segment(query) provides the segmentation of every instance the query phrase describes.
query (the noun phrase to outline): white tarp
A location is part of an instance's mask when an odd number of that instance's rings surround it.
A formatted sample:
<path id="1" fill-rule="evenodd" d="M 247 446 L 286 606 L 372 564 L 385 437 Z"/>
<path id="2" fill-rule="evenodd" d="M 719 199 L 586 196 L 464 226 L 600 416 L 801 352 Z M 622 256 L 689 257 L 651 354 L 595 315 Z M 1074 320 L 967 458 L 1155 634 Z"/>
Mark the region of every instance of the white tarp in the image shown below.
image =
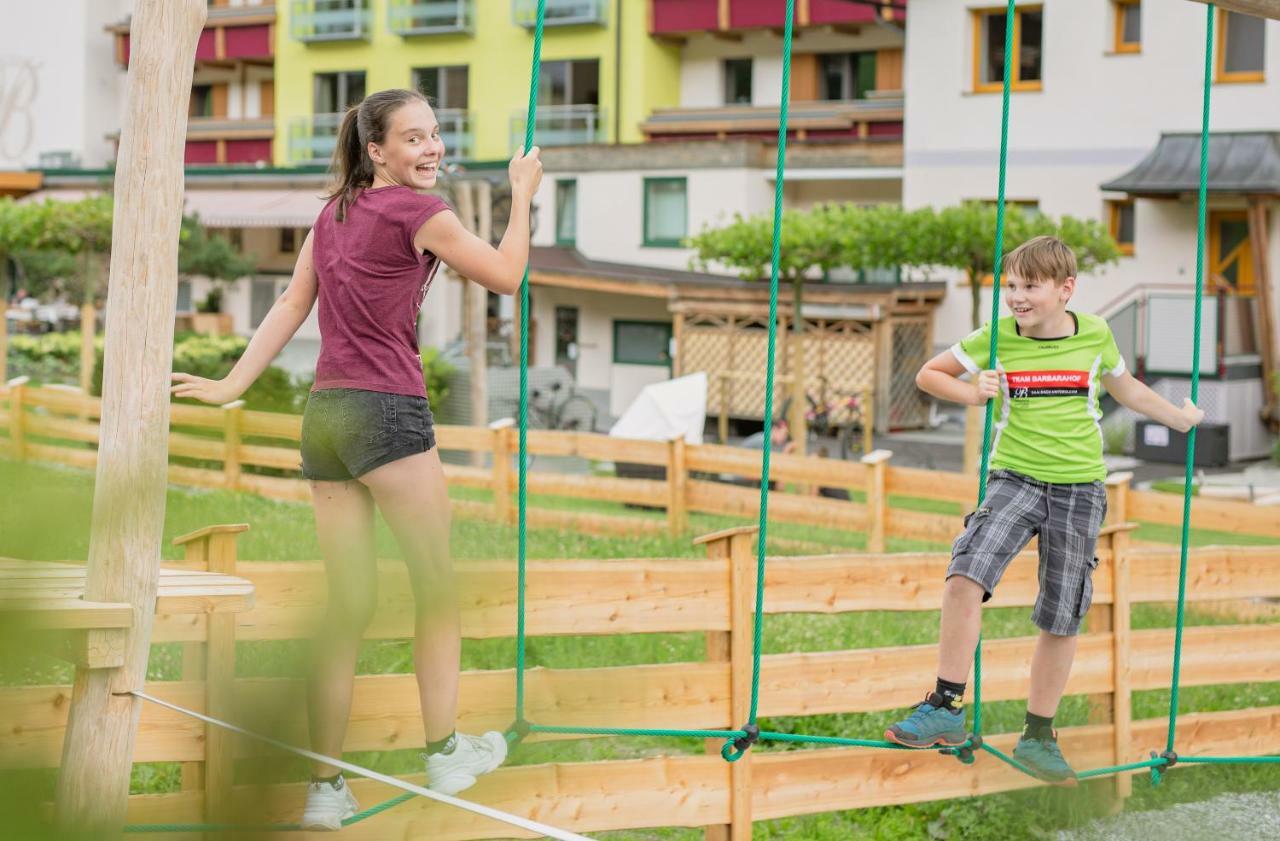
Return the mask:
<path id="1" fill-rule="evenodd" d="M 707 378 L 705 371 L 646 386 L 613 426 L 609 433 L 613 437 L 649 440 L 671 440 L 682 435 L 688 444 L 701 444 L 706 412 Z"/>

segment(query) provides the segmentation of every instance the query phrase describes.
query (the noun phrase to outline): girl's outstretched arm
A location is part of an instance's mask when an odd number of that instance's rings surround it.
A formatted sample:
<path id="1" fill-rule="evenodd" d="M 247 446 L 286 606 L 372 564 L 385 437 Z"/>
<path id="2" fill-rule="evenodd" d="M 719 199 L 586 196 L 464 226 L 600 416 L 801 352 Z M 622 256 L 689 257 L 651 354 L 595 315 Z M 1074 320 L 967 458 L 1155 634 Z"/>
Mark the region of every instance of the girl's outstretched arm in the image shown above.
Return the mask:
<path id="1" fill-rule="evenodd" d="M 293 336 L 311 312 L 317 296 L 317 282 L 312 253 L 312 233 L 309 232 L 300 250 L 291 281 L 285 291 L 276 301 L 251 339 L 248 346 L 229 374 L 219 381 L 178 372 L 172 374 L 171 394 L 176 397 L 193 398 L 212 404 L 221 405 L 235 400 L 251 386 Z"/>

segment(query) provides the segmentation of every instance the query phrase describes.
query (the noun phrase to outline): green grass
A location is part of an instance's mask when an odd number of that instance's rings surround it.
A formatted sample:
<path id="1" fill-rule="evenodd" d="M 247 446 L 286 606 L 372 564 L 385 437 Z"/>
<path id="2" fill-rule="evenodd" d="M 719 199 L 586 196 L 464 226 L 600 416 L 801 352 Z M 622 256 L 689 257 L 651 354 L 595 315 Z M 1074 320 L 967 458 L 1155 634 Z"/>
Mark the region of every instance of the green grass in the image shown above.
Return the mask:
<path id="1" fill-rule="evenodd" d="M 828 813 L 758 823 L 757 837 L 820 839 L 1041 839 L 1051 829 L 1078 825 L 1106 810 L 1108 783 L 1100 780 L 1071 791 L 1047 789 L 913 805 Z M 81 471 L 0 461 L 0 486 L 14 503 L 0 507 L 0 555 L 40 559 L 82 559 L 87 556 L 93 477 Z M 259 560 L 310 560 L 318 558 L 310 506 L 218 491 L 194 491 L 170 487 L 167 500 L 163 556 L 177 559 L 181 551 L 169 545 L 171 537 L 212 523 L 249 522 L 253 528 L 240 538 L 240 558 Z M 762 644 L 767 654 L 932 643 L 937 639 L 937 613 L 868 612 L 842 615 L 792 615 L 768 617 Z M 529 665 L 567 668 L 701 660 L 705 643 L 702 633 L 534 638 L 526 646 Z M 704 553 L 685 536 L 600 537 L 533 529 L 527 535 L 530 558 L 702 557 Z M 1178 768 L 1159 789 L 1139 777 L 1129 809 L 1148 809 L 1225 792 L 1280 788 L 1280 770 L 1269 765 L 1216 769 Z M 594 760 L 704 751 L 701 740 L 626 738 L 522 745 L 511 758 L 514 764 Z M 895 717 L 895 712 L 764 718 L 763 727 L 787 732 L 874 737 Z M 1229 686 L 1189 687 L 1181 692 L 1183 712 L 1280 704 L 1280 682 Z M 515 556 L 516 530 L 493 523 L 454 519 L 453 546 L 458 558 L 509 558 Z M 301 642 L 241 643 L 236 668 L 240 676 L 300 676 L 303 654 Z M 860 534 L 771 523 L 771 552 L 789 555 L 786 540 L 844 550 L 863 548 Z M 361 673 L 403 673 L 413 668 L 409 640 L 367 642 L 357 667 Z M 0 683 L 48 684 L 68 681 L 68 669 L 54 660 L 30 657 L 0 662 Z M 462 664 L 469 669 L 510 668 L 516 656 L 513 639 L 465 641 Z M 136 792 L 168 792 L 179 788 L 179 766 L 173 762 L 136 765 L 131 788 Z M 1032 634 L 1027 609 L 991 609 L 984 615 L 984 633 L 988 640 Z M 349 754 L 349 760 L 391 773 L 420 770 L 415 751 Z M 252 761 L 237 769 L 242 781 L 296 779 L 305 771 L 298 763 Z M 1022 702 L 999 702 L 983 706 L 987 732 L 1013 731 L 1021 725 Z M 537 497 L 533 505 L 650 518 L 656 514 L 600 502 Z M 181 673 L 181 649 L 175 645 L 154 645 L 148 672 L 153 679 L 173 679 Z M 617 841 L 701 839 L 701 830 L 664 829 L 603 834 Z M 1135 719 L 1166 715 L 1169 692 L 1161 690 L 1134 693 Z M 1134 629 L 1169 627 L 1174 621 L 1171 608 L 1142 604 L 1133 610 Z M 1057 720 L 1062 727 L 1087 723 L 1088 704 L 1082 696 L 1065 699 Z M 693 515 L 690 531 L 700 533 L 742 523 L 729 518 Z M 959 513 L 958 505 L 896 498 L 893 503 L 941 513 Z M 52 773 L 21 775 L 42 796 L 49 796 Z M 1196 542 L 1254 542 L 1241 536 L 1195 532 Z M 1231 618 L 1189 610 L 1189 624 L 1223 624 Z M 390 557 L 398 553 L 389 532 L 379 525 L 379 552 Z M 1177 541 L 1177 529 L 1146 526 L 1143 536 Z M 456 488 L 450 492 L 455 499 L 488 500 L 487 491 Z M 936 544 L 891 540 L 891 549 L 946 549 Z M 792 746 L 760 745 L 757 750 L 798 749 Z M 921 663 L 922 676 L 929 674 L 933 663 Z"/>

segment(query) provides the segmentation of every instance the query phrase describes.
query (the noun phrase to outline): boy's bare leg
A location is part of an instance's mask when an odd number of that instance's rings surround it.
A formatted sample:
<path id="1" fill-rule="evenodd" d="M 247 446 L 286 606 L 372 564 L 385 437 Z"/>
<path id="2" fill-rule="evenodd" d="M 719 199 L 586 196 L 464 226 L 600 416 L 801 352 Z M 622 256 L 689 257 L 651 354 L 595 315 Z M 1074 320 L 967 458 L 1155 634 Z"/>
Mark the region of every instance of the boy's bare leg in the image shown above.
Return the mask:
<path id="1" fill-rule="evenodd" d="M 972 580 L 959 575 L 952 575 L 944 584 L 940 629 L 938 677 L 946 681 L 962 684 L 967 683 L 981 631 L 981 617 L 984 588 Z"/>
<path id="2" fill-rule="evenodd" d="M 1077 647 L 1078 636 L 1061 636 L 1042 631 L 1039 636 L 1031 664 L 1030 691 L 1027 708 L 1030 713 L 1047 718 L 1053 718 L 1065 689 Z"/>

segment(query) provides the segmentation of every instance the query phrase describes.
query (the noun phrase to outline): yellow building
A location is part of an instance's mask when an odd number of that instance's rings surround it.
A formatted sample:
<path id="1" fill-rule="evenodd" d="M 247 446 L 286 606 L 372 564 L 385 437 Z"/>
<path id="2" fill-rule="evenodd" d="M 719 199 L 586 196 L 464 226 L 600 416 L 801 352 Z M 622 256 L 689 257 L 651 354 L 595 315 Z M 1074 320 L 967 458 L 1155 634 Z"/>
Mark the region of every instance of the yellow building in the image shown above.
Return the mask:
<path id="1" fill-rule="evenodd" d="M 523 137 L 537 0 L 291 0 L 279 3 L 276 36 L 276 129 L 273 154 L 276 165 L 291 166 L 328 162 L 342 110 L 368 93 L 393 87 L 416 87 L 433 97 L 451 159 L 496 160 L 508 157 Z M 640 124 L 656 109 L 680 104 L 680 54 L 678 46 L 654 40 L 648 32 L 647 3 L 612 0 L 548 0 L 536 134 L 539 145 L 641 142 Z"/>

